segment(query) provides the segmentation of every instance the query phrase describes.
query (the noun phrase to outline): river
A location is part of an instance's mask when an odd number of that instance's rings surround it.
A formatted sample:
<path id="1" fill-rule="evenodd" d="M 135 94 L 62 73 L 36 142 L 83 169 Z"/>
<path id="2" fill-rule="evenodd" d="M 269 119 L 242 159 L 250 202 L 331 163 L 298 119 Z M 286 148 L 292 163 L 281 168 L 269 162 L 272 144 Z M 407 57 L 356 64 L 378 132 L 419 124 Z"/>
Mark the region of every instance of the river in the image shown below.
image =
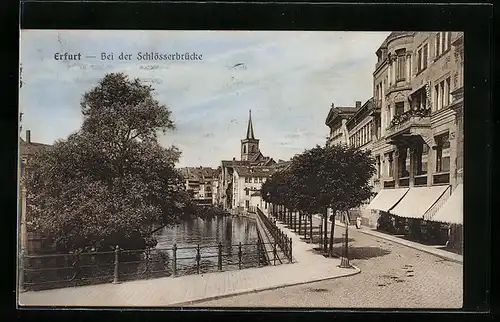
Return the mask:
<path id="1" fill-rule="evenodd" d="M 177 247 L 177 266 L 180 273 L 184 270 L 188 273 L 192 273 L 196 268 L 196 262 L 197 246 L 200 245 L 200 272 L 208 272 L 217 270 L 218 260 L 218 247 L 219 241 L 222 245 L 222 260 L 223 270 L 238 269 L 240 260 L 238 255 L 239 249 L 239 243 L 241 243 L 241 268 L 252 267 L 257 266 L 257 242 L 258 240 L 257 229 L 255 221 L 247 218 L 226 216 L 218 216 L 212 219 L 206 219 L 196 218 L 181 223 L 174 227 L 167 227 L 159 231 L 156 236 L 158 243 L 156 248 L 160 250 L 165 250 L 170 258 L 174 257 L 171 249 L 175 243 Z"/>

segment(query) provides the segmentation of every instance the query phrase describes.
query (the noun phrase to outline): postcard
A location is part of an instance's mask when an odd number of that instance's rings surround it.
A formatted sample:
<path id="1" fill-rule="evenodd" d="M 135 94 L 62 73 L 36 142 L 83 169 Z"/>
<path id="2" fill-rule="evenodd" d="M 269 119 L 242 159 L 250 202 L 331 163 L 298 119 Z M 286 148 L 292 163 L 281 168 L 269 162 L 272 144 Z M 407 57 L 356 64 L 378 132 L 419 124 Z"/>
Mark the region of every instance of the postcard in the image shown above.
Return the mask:
<path id="1" fill-rule="evenodd" d="M 19 306 L 112 307 L 238 307 L 375 308 L 461 308 L 463 300 L 463 33 L 454 31 L 425 32 L 227 31 L 21 30 L 20 87 L 18 244 L 18 302 Z"/>

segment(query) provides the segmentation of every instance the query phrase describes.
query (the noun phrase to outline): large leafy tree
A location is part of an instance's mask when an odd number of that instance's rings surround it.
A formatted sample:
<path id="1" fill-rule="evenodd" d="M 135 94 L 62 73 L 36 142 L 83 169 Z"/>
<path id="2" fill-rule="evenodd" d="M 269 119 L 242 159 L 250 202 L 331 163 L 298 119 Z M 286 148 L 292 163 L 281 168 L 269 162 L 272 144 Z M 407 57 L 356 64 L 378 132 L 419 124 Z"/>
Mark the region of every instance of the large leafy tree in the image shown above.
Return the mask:
<path id="1" fill-rule="evenodd" d="M 28 188 L 28 219 L 32 224 L 32 228 L 44 233 L 53 239 L 57 248 L 64 250 L 71 250 L 89 247 L 101 249 L 116 245 L 126 248 L 144 247 L 156 243 L 151 237 L 152 226 L 163 225 L 176 221 L 190 205 L 190 199 L 183 187 L 182 176 L 174 167 L 180 156 L 180 152 L 176 147 L 164 148 L 158 142 L 158 134 L 175 128 L 168 108 L 154 99 L 152 87 L 141 84 L 138 79 L 130 80 L 125 74 L 106 74 L 95 88 L 84 94 L 81 103 L 83 122 L 81 129 L 70 135 L 67 139 L 57 141 L 52 148 L 36 156 L 30 165 L 26 181 Z"/>
<path id="2" fill-rule="evenodd" d="M 311 178 L 315 180 L 315 184 L 311 180 L 311 184 L 316 186 L 316 206 L 323 209 L 325 228 L 327 223 L 327 207 L 333 210 L 333 216 L 331 226 L 329 242 L 329 253 L 332 255 L 335 220 L 335 214 L 340 213 L 347 217 L 349 209 L 358 207 L 372 195 L 372 188 L 369 183 L 370 178 L 375 174 L 375 160 L 370 156 L 370 151 L 362 150 L 342 144 L 323 147 L 318 146 L 308 151 L 309 157 L 306 161 L 310 161 Z"/>
<path id="3" fill-rule="evenodd" d="M 325 250 L 329 247 L 329 253 L 332 254 L 335 219 L 335 213 L 347 214 L 349 209 L 359 206 L 371 196 L 371 188 L 369 180 L 375 172 L 374 160 L 370 157 L 370 151 L 364 151 L 344 145 L 334 145 L 325 147 L 317 146 L 294 157 L 291 166 L 283 173 L 277 173 L 262 187 L 263 197 L 269 202 L 280 204 L 287 204 L 290 208 L 298 210 L 308 216 L 311 224 L 312 214 L 323 213 L 324 227 L 328 225 L 327 208 L 333 209 L 333 215 L 330 232 L 329 245 L 327 245 L 328 237 L 325 230 L 324 246 Z M 278 189 L 279 186 L 285 186 L 287 189 Z"/>

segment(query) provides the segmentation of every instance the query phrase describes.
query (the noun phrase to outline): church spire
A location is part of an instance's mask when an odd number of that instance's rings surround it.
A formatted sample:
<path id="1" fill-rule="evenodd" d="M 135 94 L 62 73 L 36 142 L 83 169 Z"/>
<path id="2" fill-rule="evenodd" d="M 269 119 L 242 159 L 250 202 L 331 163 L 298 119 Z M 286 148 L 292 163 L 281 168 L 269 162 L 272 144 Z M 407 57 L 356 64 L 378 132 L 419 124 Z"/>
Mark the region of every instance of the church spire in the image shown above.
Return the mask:
<path id="1" fill-rule="evenodd" d="M 255 139 L 254 134 L 252 122 L 251 115 L 251 110 L 249 110 L 249 118 L 247 130 L 246 139 Z"/>

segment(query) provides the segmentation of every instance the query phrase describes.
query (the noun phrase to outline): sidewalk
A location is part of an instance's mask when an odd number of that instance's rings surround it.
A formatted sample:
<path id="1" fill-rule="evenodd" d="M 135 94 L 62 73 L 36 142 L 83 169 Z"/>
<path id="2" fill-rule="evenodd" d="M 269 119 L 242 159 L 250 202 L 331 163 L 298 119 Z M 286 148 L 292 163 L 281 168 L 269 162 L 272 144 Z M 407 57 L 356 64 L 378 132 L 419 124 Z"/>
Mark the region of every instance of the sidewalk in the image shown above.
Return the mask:
<path id="1" fill-rule="evenodd" d="M 335 258 L 326 258 L 312 252 L 314 245 L 302 242 L 298 236 L 280 224 L 282 231 L 292 238 L 294 263 L 226 272 L 187 276 L 174 278 L 170 277 L 146 280 L 133 281 L 120 284 L 106 284 L 41 291 L 20 293 L 19 298 L 19 304 L 25 306 L 95 306 L 104 307 L 129 306 L 133 307 L 156 306 L 181 306 L 211 299 L 223 298 L 228 296 L 266 290 L 353 275 L 360 272 L 359 268 L 345 269 L 339 268 L 340 260 Z"/>
<path id="2" fill-rule="evenodd" d="M 424 252 L 434 255 L 443 259 L 458 263 L 463 264 L 463 256 L 458 254 L 453 253 L 445 250 L 439 249 L 433 246 L 426 245 L 411 241 L 406 240 L 402 238 L 384 233 L 380 232 L 375 229 L 368 227 L 362 226 L 359 230 L 354 226 L 349 226 L 349 229 L 362 233 L 386 240 L 408 247 Z M 344 224 L 339 221 L 337 219 L 335 225 L 340 227 L 345 228 L 345 224 Z M 317 214 L 315 217 L 319 223 L 320 218 Z"/>

